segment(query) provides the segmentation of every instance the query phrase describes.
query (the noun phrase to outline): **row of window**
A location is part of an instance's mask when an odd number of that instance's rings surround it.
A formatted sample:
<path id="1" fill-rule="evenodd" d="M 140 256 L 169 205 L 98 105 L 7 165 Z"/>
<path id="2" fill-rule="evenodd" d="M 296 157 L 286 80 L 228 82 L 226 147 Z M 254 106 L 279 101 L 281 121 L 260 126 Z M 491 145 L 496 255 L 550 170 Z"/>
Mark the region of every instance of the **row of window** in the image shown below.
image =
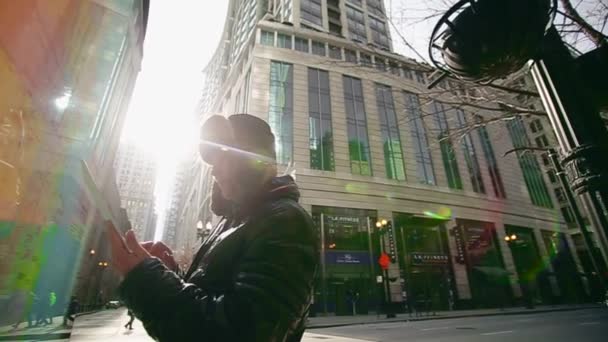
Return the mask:
<path id="1" fill-rule="evenodd" d="M 309 53 L 323 57 L 329 57 L 336 60 L 357 64 L 376 69 L 383 72 L 389 72 L 394 75 L 420 83 L 425 84 L 426 80 L 425 73 L 420 70 L 411 69 L 394 61 L 387 61 L 387 59 L 360 51 L 353 50 L 322 42 L 296 36 L 269 31 L 261 30 L 260 43 L 263 45 L 295 50 L 300 52 Z M 455 85 L 452 86 L 457 89 Z"/>
<path id="2" fill-rule="evenodd" d="M 308 67 L 309 140 L 310 164 L 311 169 L 335 171 L 333 142 L 331 97 L 343 96 L 345 106 L 348 144 L 351 168 L 353 174 L 372 176 L 372 167 L 365 102 L 361 80 L 352 76 L 342 75 L 343 94 L 331 94 L 329 75 L 328 71 Z M 270 95 L 268 122 L 276 137 L 277 158 L 279 163 L 287 164 L 292 161 L 293 145 L 293 65 L 288 63 L 272 61 L 270 71 Z M 376 104 L 384 154 L 385 169 L 387 178 L 402 181 L 406 180 L 405 166 L 397 114 L 394 103 L 393 90 L 390 86 L 375 83 Z M 420 102 L 417 95 L 406 91 L 401 91 L 405 105 L 406 115 L 411 123 L 410 128 L 417 171 L 417 180 L 422 184 L 436 185 L 436 181 L 429 142 L 423 120 Z M 450 136 L 450 129 L 446 115 L 447 110 L 444 104 L 435 101 L 433 117 L 438 133 L 436 138 L 439 143 L 449 187 L 453 189 L 463 189 L 462 182 L 453 145 Z M 478 131 L 496 197 L 505 198 L 506 195 L 492 146 L 487 131 L 482 126 Z M 467 133 L 461 143 L 474 192 L 485 193 L 486 192 L 477 155 L 471 136 Z M 457 111 L 459 129 L 466 125 L 465 112 Z"/>

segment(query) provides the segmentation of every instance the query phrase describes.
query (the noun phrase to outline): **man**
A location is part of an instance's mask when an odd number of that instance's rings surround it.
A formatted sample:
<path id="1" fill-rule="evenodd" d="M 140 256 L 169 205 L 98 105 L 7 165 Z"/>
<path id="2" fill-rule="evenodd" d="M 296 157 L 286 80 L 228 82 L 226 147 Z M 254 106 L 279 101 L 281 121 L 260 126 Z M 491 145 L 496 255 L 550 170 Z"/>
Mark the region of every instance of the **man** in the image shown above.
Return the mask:
<path id="1" fill-rule="evenodd" d="M 128 330 L 133 330 L 132 325 L 135 318 L 135 317 L 132 311 L 128 309 L 127 314 L 130 318 L 128 322 L 126 323 L 124 327 L 130 329 Z"/>
<path id="2" fill-rule="evenodd" d="M 69 304 L 64 316 L 63 322 L 63 326 L 66 327 L 68 326 L 68 321 L 71 321 L 73 325 L 75 319 L 75 315 L 77 312 L 79 308 L 79 303 L 76 297 L 77 296 L 72 296 Z"/>
<path id="3" fill-rule="evenodd" d="M 113 248 L 113 267 L 126 276 L 119 290 L 125 303 L 142 322 L 149 335 L 159 341 L 300 341 L 311 301 L 313 280 L 318 263 L 319 250 L 311 218 L 298 203 L 299 193 L 293 180 L 290 176 L 277 177 L 273 135 L 268 125 L 262 120 L 251 115 L 242 114 L 229 117 L 211 116 L 201 129 L 202 141 L 200 149 L 201 158 L 213 168 L 212 174 L 215 179 L 212 196 L 212 210 L 221 220 L 196 254 L 190 267 L 183 278 L 174 273 L 177 269 L 170 250 L 161 243 L 139 245 L 132 231 L 126 232 L 126 242 L 110 224 L 108 230 Z"/>

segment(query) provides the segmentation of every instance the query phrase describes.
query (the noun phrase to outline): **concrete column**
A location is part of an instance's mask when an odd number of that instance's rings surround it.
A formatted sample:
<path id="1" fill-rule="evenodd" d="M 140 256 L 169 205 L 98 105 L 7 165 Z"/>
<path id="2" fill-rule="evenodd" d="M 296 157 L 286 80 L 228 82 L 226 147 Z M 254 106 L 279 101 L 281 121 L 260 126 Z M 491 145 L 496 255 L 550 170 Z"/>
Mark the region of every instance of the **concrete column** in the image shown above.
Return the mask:
<path id="1" fill-rule="evenodd" d="M 548 270 L 552 273 L 554 272 L 553 266 L 552 266 L 550 257 L 547 251 L 547 248 L 542 235 L 542 231 L 539 229 L 533 229 L 535 239 L 537 243 L 537 247 L 539 251 L 539 254 L 542 259 L 543 264 L 544 268 Z M 556 277 L 553 273 L 549 278 L 553 296 L 558 297 L 562 294 L 561 293 Z"/>
<path id="2" fill-rule="evenodd" d="M 448 242 L 450 253 L 453 257 L 451 263 L 453 268 L 455 285 L 457 294 L 457 298 L 461 300 L 468 300 L 472 299 L 470 284 L 466 265 L 457 263 L 455 257 L 457 254 L 457 247 L 455 238 L 449 232 L 452 228 L 457 226 L 456 219 L 452 219 L 445 225 L 448 231 Z"/>
<path id="3" fill-rule="evenodd" d="M 519 277 L 515 266 L 513 257 L 510 248 L 505 240 L 506 235 L 504 223 L 499 221 L 495 223 L 496 232 L 499 246 L 505 266 L 505 269 L 510 273 L 509 278 L 513 294 L 517 298 L 522 296 L 522 292 L 519 283 Z"/>

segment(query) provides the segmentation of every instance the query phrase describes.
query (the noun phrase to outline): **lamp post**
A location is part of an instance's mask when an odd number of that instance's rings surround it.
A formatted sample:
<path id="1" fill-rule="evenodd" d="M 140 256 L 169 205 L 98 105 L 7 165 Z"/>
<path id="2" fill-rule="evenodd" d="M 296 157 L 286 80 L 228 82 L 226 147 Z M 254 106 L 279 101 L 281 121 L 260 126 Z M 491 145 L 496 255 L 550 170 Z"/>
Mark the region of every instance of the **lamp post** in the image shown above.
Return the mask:
<path id="1" fill-rule="evenodd" d="M 379 240 L 381 256 L 379 262 L 383 270 L 383 281 L 385 289 L 385 312 L 387 318 L 392 318 L 396 317 L 396 316 L 392 309 L 391 304 L 390 284 L 389 279 L 388 268 L 390 264 L 390 260 L 387 256 L 384 246 L 384 237 L 387 233 L 392 235 L 391 227 L 392 229 L 392 223 L 386 219 L 382 219 L 376 222 L 376 227 L 378 228 Z M 391 250 L 391 254 L 395 253 Z"/>

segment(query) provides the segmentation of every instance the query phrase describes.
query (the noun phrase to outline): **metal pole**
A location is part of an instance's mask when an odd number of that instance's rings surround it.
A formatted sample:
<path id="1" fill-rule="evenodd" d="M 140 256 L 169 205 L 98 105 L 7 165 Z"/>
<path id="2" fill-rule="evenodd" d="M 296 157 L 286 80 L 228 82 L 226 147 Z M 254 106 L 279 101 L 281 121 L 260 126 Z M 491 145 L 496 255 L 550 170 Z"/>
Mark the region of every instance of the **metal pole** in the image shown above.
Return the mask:
<path id="1" fill-rule="evenodd" d="M 578 226 L 582 234 L 585 245 L 589 254 L 593 269 L 597 273 L 602 289 L 606 289 L 604 282 L 603 276 L 600 271 L 599 264 L 600 260 L 596 260 L 596 256 L 594 252 L 595 247 L 595 243 L 594 243 L 590 233 L 587 229 L 582 215 L 576 202 L 573 194 L 569 186 L 568 180 L 559 160 L 556 150 L 551 148 L 548 154 L 550 158 L 567 200 L 572 209 L 572 211 Z"/>
<path id="2" fill-rule="evenodd" d="M 372 235 L 372 234 L 370 218 L 368 215 L 367 220 L 368 245 L 368 251 L 370 263 L 370 269 L 371 285 L 370 290 L 368 290 L 368 299 L 369 297 L 370 299 L 369 295 L 371 295 L 372 291 L 371 291 L 372 289 L 374 293 L 378 291 L 375 290 L 377 286 L 375 277 L 376 277 L 373 254 Z M 368 300 L 368 306 L 369 304 L 369 299 Z"/>
<path id="3" fill-rule="evenodd" d="M 532 62 L 531 73 L 533 77 L 544 107 L 548 115 L 564 156 L 562 162 L 569 178 L 568 187 L 584 198 L 586 193 L 592 194 L 597 191 L 602 199 L 608 198 L 608 164 L 604 159 L 608 152 L 608 132 L 600 116 L 599 111 L 588 96 L 589 91 L 586 84 L 575 66 L 576 62 L 563 42 L 555 27 L 550 27 L 543 41 L 542 52 L 538 59 Z M 594 204 L 587 210 L 594 211 L 591 216 L 600 216 L 604 215 L 602 208 Z M 608 237 L 608 226 L 600 222 L 604 234 Z"/>
<path id="4" fill-rule="evenodd" d="M 324 313 L 326 316 L 328 312 L 327 305 L 327 293 L 326 276 L 325 243 L 324 220 L 324 213 L 321 213 L 320 217 L 321 221 L 320 227 L 321 229 L 321 249 L 320 247 L 321 255 L 320 257 L 321 261 L 321 283 L 323 303 Z"/>

